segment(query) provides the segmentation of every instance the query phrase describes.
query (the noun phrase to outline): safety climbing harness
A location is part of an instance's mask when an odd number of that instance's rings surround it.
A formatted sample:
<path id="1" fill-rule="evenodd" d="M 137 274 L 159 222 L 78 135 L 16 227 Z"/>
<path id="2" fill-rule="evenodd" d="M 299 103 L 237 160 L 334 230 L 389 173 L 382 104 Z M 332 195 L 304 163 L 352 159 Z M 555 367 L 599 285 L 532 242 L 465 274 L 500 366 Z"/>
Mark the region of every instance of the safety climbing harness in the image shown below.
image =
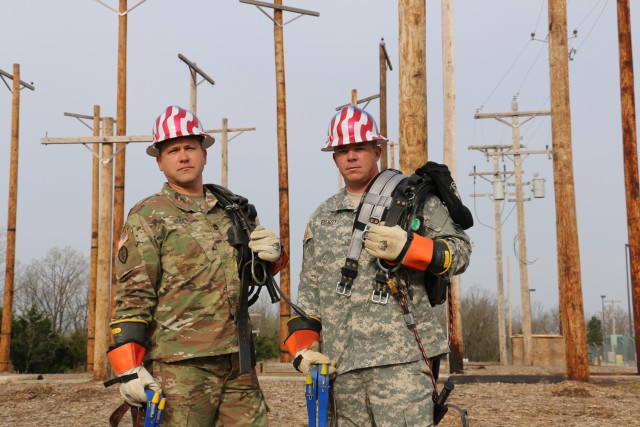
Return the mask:
<path id="1" fill-rule="evenodd" d="M 251 372 L 255 356 L 251 331 L 249 325 L 249 316 L 248 307 L 257 301 L 261 288 L 266 287 L 272 303 L 278 303 L 282 297 L 297 313 L 306 318 L 307 314 L 293 303 L 282 293 L 270 271 L 268 263 L 258 258 L 248 247 L 249 237 L 256 226 L 257 211 L 253 205 L 249 203 L 247 199 L 232 192 L 226 188 L 215 184 L 205 184 L 206 188 L 216 197 L 222 208 L 226 210 L 235 224 L 228 230 L 228 242 L 238 250 L 238 267 L 241 286 L 237 319 L 237 324 L 239 347 L 239 357 L 240 373 L 246 373 Z"/>
<path id="2" fill-rule="evenodd" d="M 309 422 L 309 427 L 327 427 L 328 406 L 330 385 L 330 380 L 327 364 L 312 366 L 308 371 L 306 378 L 305 396 L 307 405 L 308 418 Z"/>
<path id="3" fill-rule="evenodd" d="M 357 211 L 348 253 L 345 263 L 341 270 L 341 278 L 336 287 L 336 293 L 347 297 L 351 295 L 351 288 L 358 272 L 358 260 L 363 247 L 363 243 L 366 238 L 368 228 L 373 225 L 379 224 L 386 208 L 391 204 L 392 193 L 400 181 L 406 178 L 401 172 L 391 169 L 387 169 L 378 175 L 369 185 L 362 199 Z"/>

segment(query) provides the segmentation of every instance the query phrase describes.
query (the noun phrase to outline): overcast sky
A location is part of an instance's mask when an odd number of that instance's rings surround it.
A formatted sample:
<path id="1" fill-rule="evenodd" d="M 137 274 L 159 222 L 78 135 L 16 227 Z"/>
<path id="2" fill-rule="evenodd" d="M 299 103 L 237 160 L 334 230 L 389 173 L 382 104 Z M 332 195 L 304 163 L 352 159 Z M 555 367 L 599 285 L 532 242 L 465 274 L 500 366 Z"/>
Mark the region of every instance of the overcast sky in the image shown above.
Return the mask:
<path id="1" fill-rule="evenodd" d="M 118 15 L 96 0 L 2 0 L 0 69 L 12 74 L 14 62 L 20 64 L 21 80 L 34 83 L 36 91 L 21 91 L 19 180 L 16 259 L 23 264 L 43 257 L 51 248 L 70 246 L 88 255 L 90 250 L 91 192 L 91 153 L 82 145 L 41 145 L 40 138 L 89 136 L 93 132 L 63 112 L 93 115 L 93 105 L 100 105 L 103 116 L 116 116 Z M 273 23 L 256 7 L 233 0 L 187 1 L 147 0 L 128 14 L 127 135 L 150 134 L 153 120 L 169 104 L 189 106 L 189 70 L 177 57 L 180 52 L 215 80 L 215 85 L 199 84 L 197 113 L 207 129 L 220 128 L 224 116 L 232 127 L 257 127 L 231 141 L 229 151 L 229 188 L 248 197 L 258 208 L 264 226 L 278 230 L 278 188 Z M 330 155 L 320 151 L 335 107 L 350 102 L 351 89 L 357 89 L 360 98 L 378 94 L 378 44 L 383 37 L 394 69 L 388 73 L 388 138 L 398 141 L 398 9 L 397 1 L 345 0 L 288 0 L 286 5 L 320 12 L 320 17 L 305 16 L 284 26 L 291 237 L 291 287 L 295 294 L 302 257 L 302 237 L 307 219 L 315 207 L 338 189 L 337 172 Z M 511 144 L 511 128 L 495 120 L 474 120 L 474 112 L 508 112 L 515 95 L 521 110 L 549 110 L 549 95 L 547 1 L 486 0 L 454 2 L 457 157 L 457 183 L 465 203 L 473 210 L 476 225 L 469 231 L 474 247 L 471 264 L 461 280 L 463 290 L 475 285 L 495 292 L 496 274 L 493 202 L 486 197 L 474 198 L 470 194 L 490 192 L 490 182 L 468 176 L 475 166 L 479 172 L 492 170 L 492 164 L 481 153 L 467 149 L 472 145 Z M 616 2 L 604 0 L 568 0 L 568 29 L 571 37 L 570 85 L 574 171 L 584 307 L 588 315 L 601 311 L 601 294 L 627 310 L 625 247 L 627 240 L 620 110 Z M 530 155 L 523 164 L 525 182 L 537 173 L 546 180 L 546 198 L 525 202 L 529 287 L 536 289 L 531 300 L 550 308 L 558 304 L 557 255 L 552 161 L 545 155 Z M 428 0 L 427 9 L 428 159 L 442 163 L 441 2 Z M 145 144 L 132 144 L 127 148 L 125 211 L 142 198 L 159 190 L 164 180 L 153 159 L 144 154 Z M 2 84 L 0 98 L 0 226 L 6 232 L 11 118 L 11 91 Z M 503 215 L 504 261 L 509 257 L 512 304 L 520 306 L 515 209 L 506 201 Z M 551 146 L 550 118 L 540 116 L 521 126 L 522 144 L 531 150 Z M 220 184 L 220 147 L 217 142 L 210 150 L 204 180 Z M 639 11 L 632 9 L 634 57 L 638 58 Z M 365 108 L 377 118 L 380 106 L 375 100 Z M 118 0 L 103 0 L 117 10 Z M 285 21 L 297 16 L 285 12 Z"/>

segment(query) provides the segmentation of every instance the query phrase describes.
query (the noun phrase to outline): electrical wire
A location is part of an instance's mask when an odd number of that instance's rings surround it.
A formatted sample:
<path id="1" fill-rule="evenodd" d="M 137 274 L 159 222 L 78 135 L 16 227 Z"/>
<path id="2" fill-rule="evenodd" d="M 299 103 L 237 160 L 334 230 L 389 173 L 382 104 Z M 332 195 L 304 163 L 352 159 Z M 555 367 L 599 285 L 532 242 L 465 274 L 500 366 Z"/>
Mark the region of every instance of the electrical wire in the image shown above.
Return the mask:
<path id="1" fill-rule="evenodd" d="M 530 261 L 526 260 L 524 261 L 521 259 L 517 250 L 517 246 L 516 243 L 517 243 L 519 239 L 519 235 L 520 234 L 516 233 L 513 240 L 513 249 L 514 255 L 518 261 L 518 262 L 522 264 L 531 265 L 538 261 L 540 259 L 538 258 L 534 259 L 536 260 Z"/>
<path id="2" fill-rule="evenodd" d="M 525 75 L 516 93 L 520 93 L 529 75 L 529 74 L 537 62 L 540 57 L 544 47 L 547 45 L 545 44 L 541 44 L 537 54 L 534 60 L 529 68 L 525 74 Z"/>
<path id="3" fill-rule="evenodd" d="M 482 110 L 484 106 L 491 97 L 502 83 L 511 70 L 522 55 L 526 49 L 529 44 L 531 40 L 527 40 L 521 51 L 519 53 L 496 85 L 490 93 L 482 103 L 478 110 L 478 111 Z"/>
<path id="4" fill-rule="evenodd" d="M 482 222 L 477 212 L 477 208 L 476 199 L 478 197 L 473 197 L 473 206 L 475 215 L 477 220 L 479 224 L 484 226 L 490 229 L 495 230 L 495 228 L 489 225 Z M 473 182 L 473 186 L 474 194 L 476 194 L 476 177 L 474 176 Z"/>
<path id="5" fill-rule="evenodd" d="M 581 43 L 575 48 L 571 47 L 569 52 L 574 54 L 570 57 L 571 60 L 575 59 L 575 55 L 579 51 L 589 38 L 599 21 L 607 7 L 609 0 L 604 0 L 604 5 L 603 5 L 594 22 L 587 32 L 587 35 L 581 39 Z M 578 26 L 575 27 L 574 33 L 577 34 L 577 28 L 581 26 L 591 14 L 595 9 L 603 0 L 598 1 L 594 6 L 587 15 L 581 22 Z"/>

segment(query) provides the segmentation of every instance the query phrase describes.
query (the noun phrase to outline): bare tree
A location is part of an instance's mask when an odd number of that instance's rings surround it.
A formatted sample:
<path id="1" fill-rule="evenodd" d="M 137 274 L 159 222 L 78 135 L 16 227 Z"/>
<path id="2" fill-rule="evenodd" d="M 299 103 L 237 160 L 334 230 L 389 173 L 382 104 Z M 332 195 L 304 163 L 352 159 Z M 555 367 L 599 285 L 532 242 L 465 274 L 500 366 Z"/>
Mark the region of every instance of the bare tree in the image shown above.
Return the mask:
<path id="1" fill-rule="evenodd" d="M 30 262 L 21 272 L 16 282 L 16 312 L 23 313 L 34 306 L 52 320 L 54 331 L 60 334 L 65 334 L 86 329 L 87 315 L 87 299 L 89 276 L 89 264 L 86 257 L 71 247 L 52 248 L 42 259 Z"/>
<path id="2" fill-rule="evenodd" d="M 540 302 L 537 301 L 533 304 L 531 316 L 532 326 L 531 328 L 533 333 L 538 334 L 560 334 L 560 329 L 559 325 L 560 323 L 558 305 L 546 311 L 544 305 Z"/>
<path id="3" fill-rule="evenodd" d="M 461 301 L 461 313 L 463 326 L 463 339 L 465 356 L 474 361 L 493 361 L 499 359 L 498 331 L 498 320 L 497 316 L 498 312 L 496 297 L 489 290 L 472 287 L 467 290 Z"/>

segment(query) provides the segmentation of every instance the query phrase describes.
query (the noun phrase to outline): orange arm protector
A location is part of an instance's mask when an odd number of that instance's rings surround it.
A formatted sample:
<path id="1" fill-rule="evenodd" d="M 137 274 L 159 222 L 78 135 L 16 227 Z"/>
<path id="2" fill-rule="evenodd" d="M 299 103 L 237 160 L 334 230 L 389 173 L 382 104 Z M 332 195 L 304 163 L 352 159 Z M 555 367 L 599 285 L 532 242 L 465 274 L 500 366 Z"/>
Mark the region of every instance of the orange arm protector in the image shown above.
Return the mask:
<path id="1" fill-rule="evenodd" d="M 271 264 L 271 274 L 274 275 L 278 273 L 284 266 L 286 266 L 289 260 L 289 257 L 286 251 L 282 247 L 281 251 L 281 255 L 279 260 Z"/>
<path id="2" fill-rule="evenodd" d="M 115 374 L 118 376 L 125 372 L 141 365 L 146 352 L 144 344 L 146 341 L 145 337 L 147 322 L 138 319 L 117 320 L 110 324 L 111 330 L 112 345 L 107 353 L 108 358 Z"/>
<path id="3" fill-rule="evenodd" d="M 452 253 L 451 248 L 445 239 L 441 239 L 433 240 L 429 238 L 414 234 L 405 256 L 402 262 L 402 264 L 410 268 L 423 271 L 429 269 L 434 275 L 441 275 L 446 273 L 452 265 Z"/>
<path id="4" fill-rule="evenodd" d="M 322 328 L 320 319 L 316 317 L 305 318 L 300 316 L 294 316 L 287 323 L 289 335 L 285 340 L 284 343 L 291 356 L 295 357 L 299 351 L 309 348 L 314 342 L 317 342 L 321 339 L 319 334 Z"/>
<path id="5" fill-rule="evenodd" d="M 110 350 L 107 354 L 109 360 L 112 368 L 116 376 L 120 376 L 125 372 L 141 365 L 146 351 L 145 347 L 135 342 L 129 342 Z"/>
<path id="6" fill-rule="evenodd" d="M 409 246 L 406 254 L 402 262 L 402 264 L 410 268 L 423 271 L 427 269 L 432 260 L 434 245 L 434 241 L 429 238 L 414 234 L 413 239 Z"/>

